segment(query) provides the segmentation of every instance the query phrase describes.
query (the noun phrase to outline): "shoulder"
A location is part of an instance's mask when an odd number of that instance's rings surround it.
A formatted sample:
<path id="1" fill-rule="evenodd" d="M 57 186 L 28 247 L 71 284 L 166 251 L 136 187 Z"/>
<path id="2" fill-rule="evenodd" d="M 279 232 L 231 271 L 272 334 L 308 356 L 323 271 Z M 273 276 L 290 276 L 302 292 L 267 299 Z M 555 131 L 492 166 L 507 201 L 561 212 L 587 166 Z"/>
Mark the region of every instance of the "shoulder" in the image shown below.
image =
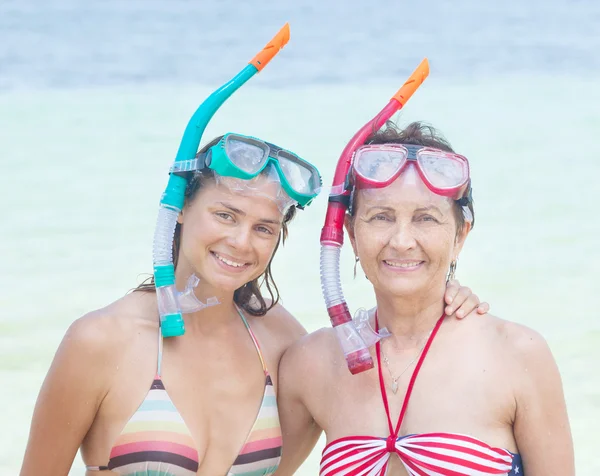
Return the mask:
<path id="1" fill-rule="evenodd" d="M 293 347 L 293 351 L 301 353 L 311 353 L 319 350 L 331 350 L 330 344 L 336 342 L 336 337 L 334 329 L 331 327 L 324 327 L 304 336 L 304 337 L 296 342 Z"/>
<path id="2" fill-rule="evenodd" d="M 249 316 L 254 326 L 259 325 L 264 328 L 264 332 L 268 334 L 270 341 L 277 342 L 282 352 L 299 339 L 307 334 L 306 330 L 298 320 L 286 309 L 281 304 L 277 304 L 263 316 Z"/>
<path id="3" fill-rule="evenodd" d="M 511 357 L 520 361 L 525 361 L 548 355 L 550 352 L 548 345 L 544 337 L 540 333 L 533 329 L 524 325 L 489 315 L 488 322 L 484 324 L 490 328 L 490 338 L 495 339 L 498 344 L 502 345 L 507 352 L 509 352 Z"/>
<path id="4" fill-rule="evenodd" d="M 153 327 L 158 328 L 158 315 L 153 316 L 152 309 L 152 300 L 155 300 L 154 293 L 131 293 L 112 303 L 107 306 L 88 313 L 74 321 L 67 330 L 61 346 L 65 350 L 96 359 L 101 357 L 103 362 L 114 361 L 120 354 L 121 349 L 125 348 L 127 342 L 143 328 Z"/>
<path id="5" fill-rule="evenodd" d="M 571 444 L 562 380 L 559 369 L 546 339 L 538 332 L 524 325 L 498 319 L 498 334 L 503 343 L 503 364 L 510 373 L 508 378 L 512 379 L 514 400 L 516 404 L 515 429 L 519 445 L 531 435 L 538 441 L 540 437 L 539 431 L 563 441 L 562 451 Z"/>
<path id="6" fill-rule="evenodd" d="M 306 405 L 311 402 L 325 401 L 332 390 L 331 384 L 338 378 L 341 371 L 346 369 L 346 363 L 336 338 L 335 331 L 331 328 L 323 328 L 302 337 L 289 347 L 282 357 L 279 371 L 281 386 L 284 390 L 286 395 L 301 399 Z"/>
<path id="7" fill-rule="evenodd" d="M 481 318 L 471 320 L 471 325 L 475 326 L 478 334 L 489 347 L 491 351 L 503 356 L 502 362 L 509 367 L 511 371 L 515 372 L 515 376 L 530 376 L 547 372 L 554 372 L 556 368 L 555 361 L 546 339 L 537 331 L 527 326 L 491 315 L 487 315 Z"/>
<path id="8" fill-rule="evenodd" d="M 538 332 L 524 325 L 495 316 L 488 313 L 482 316 L 478 315 L 473 311 L 465 318 L 461 320 L 447 318 L 446 325 L 452 328 L 452 332 L 475 334 L 479 339 L 490 345 L 501 345 L 504 350 L 510 352 L 515 358 L 527 358 L 540 353 L 544 353 L 548 348 L 547 344 L 543 336 Z"/>
<path id="9" fill-rule="evenodd" d="M 506 351 L 515 363 L 524 371 L 534 370 L 540 372 L 549 367 L 555 368 L 555 361 L 549 346 L 545 338 L 537 331 L 524 325 L 513 322 L 498 319 L 498 336 L 505 345 Z"/>
<path id="10" fill-rule="evenodd" d="M 282 366 L 301 373 L 305 372 L 313 375 L 324 372 L 335 367 L 338 360 L 343 360 L 343 356 L 339 348 L 334 330 L 331 328 L 322 328 L 318 330 L 302 337 L 293 343 L 287 350 L 282 359 Z"/>
<path id="11" fill-rule="evenodd" d="M 43 387 L 45 398 L 55 392 L 73 395 L 100 402 L 109 389 L 114 376 L 118 371 L 133 338 L 142 334 L 141 328 L 150 326 L 150 321 L 140 317 L 143 308 L 150 309 L 149 297 L 128 295 L 105 307 L 89 312 L 72 323 L 66 332 L 52 362 Z"/>
<path id="12" fill-rule="evenodd" d="M 462 320 L 448 318 L 445 323 L 452 339 L 456 338 L 461 342 L 469 342 L 478 343 L 474 346 L 483 352 L 482 357 L 486 355 L 496 364 L 505 370 L 511 372 L 512 377 L 518 378 L 524 376 L 525 373 L 538 373 L 548 369 L 552 370 L 555 366 L 554 359 L 545 338 L 537 331 L 527 326 L 488 314 L 483 316 L 471 315 Z"/>

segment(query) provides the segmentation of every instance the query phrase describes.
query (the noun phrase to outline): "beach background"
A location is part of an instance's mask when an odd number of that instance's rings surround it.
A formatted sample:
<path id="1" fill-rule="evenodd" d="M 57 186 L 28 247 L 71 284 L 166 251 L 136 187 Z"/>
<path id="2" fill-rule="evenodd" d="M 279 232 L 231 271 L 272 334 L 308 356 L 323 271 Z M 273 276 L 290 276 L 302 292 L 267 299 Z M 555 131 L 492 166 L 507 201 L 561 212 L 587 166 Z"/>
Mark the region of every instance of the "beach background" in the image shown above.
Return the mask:
<path id="1" fill-rule="evenodd" d="M 123 295 L 151 270 L 151 247 L 158 202 L 185 125 L 194 110 L 210 92 L 238 72 L 287 20 L 291 25 L 291 42 L 265 70 L 230 99 L 207 128 L 205 140 L 230 130 L 262 137 L 287 147 L 319 165 L 328 186 L 338 155 L 353 133 L 385 104 L 423 57 L 430 59 L 431 75 L 398 119 L 402 125 L 419 118 L 439 128 L 457 150 L 471 159 L 477 222 L 460 258 L 456 276 L 490 304 L 493 314 L 534 327 L 547 338 L 562 373 L 574 439 L 579 476 L 600 475 L 598 454 L 600 411 L 600 314 L 595 300 L 599 293 L 598 205 L 600 197 L 600 3 L 596 0 L 542 0 L 491 2 L 472 0 L 408 2 L 381 0 L 376 2 L 288 0 L 252 2 L 216 1 L 0 0 L 0 178 L 3 208 L 0 232 L 3 271 L 0 275 L 0 422 L 0 475 L 18 475 L 36 395 L 64 332 L 74 319 Z M 318 278 L 319 235 L 327 202 L 324 194 L 291 225 L 290 238 L 275 260 L 274 273 L 286 307 L 311 331 L 328 324 Z M 348 246 L 341 253 L 344 288 L 352 310 L 374 303 L 366 279 L 352 279 L 353 256 Z M 321 441 L 298 475 L 317 475 Z M 76 458 L 71 475 L 83 474 L 81 459 Z"/>

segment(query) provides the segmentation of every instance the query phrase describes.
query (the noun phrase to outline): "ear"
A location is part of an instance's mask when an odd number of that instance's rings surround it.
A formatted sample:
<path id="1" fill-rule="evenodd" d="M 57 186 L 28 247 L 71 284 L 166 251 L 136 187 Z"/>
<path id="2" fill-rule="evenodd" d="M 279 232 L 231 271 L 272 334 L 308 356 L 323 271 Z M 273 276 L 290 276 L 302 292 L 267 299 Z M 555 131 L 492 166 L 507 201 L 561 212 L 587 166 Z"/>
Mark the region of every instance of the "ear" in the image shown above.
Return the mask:
<path id="1" fill-rule="evenodd" d="M 184 210 L 182 210 L 179 214 L 177 219 L 177 223 L 182 224 L 183 224 L 184 218 Z"/>
<path id="2" fill-rule="evenodd" d="M 455 240 L 454 255 L 453 259 L 456 260 L 462 249 L 467 237 L 471 230 L 472 226 L 472 222 L 465 221 L 462 229 L 457 232 Z"/>
<path id="3" fill-rule="evenodd" d="M 355 256 L 358 256 L 357 251 L 355 238 L 354 227 L 354 218 L 350 214 L 346 214 L 345 217 L 344 222 L 344 226 L 349 237 Z"/>

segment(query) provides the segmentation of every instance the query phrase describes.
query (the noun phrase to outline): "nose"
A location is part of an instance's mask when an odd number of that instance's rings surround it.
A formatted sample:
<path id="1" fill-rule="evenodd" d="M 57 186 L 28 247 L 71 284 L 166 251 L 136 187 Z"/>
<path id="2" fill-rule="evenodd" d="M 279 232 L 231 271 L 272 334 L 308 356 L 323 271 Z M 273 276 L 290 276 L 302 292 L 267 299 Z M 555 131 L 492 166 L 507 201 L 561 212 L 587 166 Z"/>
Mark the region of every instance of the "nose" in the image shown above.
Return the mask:
<path id="1" fill-rule="evenodd" d="M 392 231 L 392 235 L 390 236 L 389 245 L 394 248 L 398 250 L 403 251 L 412 249 L 416 247 L 416 240 L 410 223 L 405 223 L 399 220 L 396 225 Z"/>
<path id="2" fill-rule="evenodd" d="M 251 227 L 244 224 L 239 224 L 241 225 L 232 229 L 230 234 L 228 238 L 228 241 L 232 248 L 242 253 L 247 252 L 252 249 L 251 238 Z"/>

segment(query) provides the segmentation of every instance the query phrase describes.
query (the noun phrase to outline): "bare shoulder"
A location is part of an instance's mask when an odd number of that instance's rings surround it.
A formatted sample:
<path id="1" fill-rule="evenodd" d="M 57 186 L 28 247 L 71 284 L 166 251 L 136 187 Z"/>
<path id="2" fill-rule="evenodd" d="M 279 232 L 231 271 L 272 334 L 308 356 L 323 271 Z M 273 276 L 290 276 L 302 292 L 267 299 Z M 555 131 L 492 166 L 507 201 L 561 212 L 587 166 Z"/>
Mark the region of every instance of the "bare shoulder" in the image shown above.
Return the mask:
<path id="1" fill-rule="evenodd" d="M 252 322 L 261 325 L 269 335 L 270 341 L 277 342 L 282 353 L 291 345 L 299 339 L 307 334 L 306 330 L 302 325 L 285 307 L 278 303 L 263 316 L 252 317 Z"/>
<path id="2" fill-rule="evenodd" d="M 306 335 L 295 343 L 294 347 L 300 352 L 315 352 L 319 350 L 327 350 L 331 349 L 330 344 L 335 342 L 336 338 L 334 330 L 332 327 L 324 327 Z"/>
<path id="3" fill-rule="evenodd" d="M 554 359 L 545 338 L 537 331 L 527 326 L 491 315 L 488 315 L 478 324 L 487 330 L 482 334 L 490 340 L 490 344 L 494 344 L 500 346 L 504 356 L 511 358 L 508 360 L 521 365 L 525 365 L 529 366 L 536 365 L 550 364 L 554 365 Z"/>
<path id="4" fill-rule="evenodd" d="M 88 313 L 73 322 L 68 329 L 63 340 L 61 347 L 66 347 L 95 358 L 102 357 L 104 362 L 116 360 L 120 354 L 119 350 L 125 348 L 124 344 L 144 327 L 158 327 L 158 317 L 152 314 L 152 302 L 153 296 L 141 295 L 151 293 L 132 293 L 125 296 L 103 308 L 98 309 Z"/>
<path id="5" fill-rule="evenodd" d="M 515 360 L 522 363 L 528 363 L 532 364 L 539 363 L 555 363 L 549 346 L 545 338 L 537 331 L 524 325 L 500 319 L 501 323 L 502 334 L 506 336 L 506 340 L 508 344 L 508 349 Z"/>
<path id="6" fill-rule="evenodd" d="M 300 373 L 304 371 L 310 374 L 315 375 L 335 366 L 337 360 L 344 359 L 338 345 L 334 330 L 331 328 L 322 328 L 318 330 L 302 337 L 289 347 L 282 360 L 282 365 L 295 371 Z"/>

